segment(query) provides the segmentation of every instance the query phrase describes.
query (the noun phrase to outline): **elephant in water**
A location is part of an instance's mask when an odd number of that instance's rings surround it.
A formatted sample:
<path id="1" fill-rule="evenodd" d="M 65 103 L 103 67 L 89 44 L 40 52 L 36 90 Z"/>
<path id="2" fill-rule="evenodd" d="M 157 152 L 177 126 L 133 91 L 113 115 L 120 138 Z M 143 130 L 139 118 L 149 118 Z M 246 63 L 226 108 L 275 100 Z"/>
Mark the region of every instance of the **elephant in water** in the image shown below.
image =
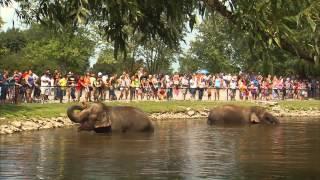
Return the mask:
<path id="1" fill-rule="evenodd" d="M 210 125 L 215 124 L 254 124 L 258 123 L 263 124 L 279 124 L 279 120 L 274 116 L 263 108 L 257 106 L 245 107 L 234 105 L 223 105 L 225 106 L 218 107 L 211 110 L 209 114 L 207 123 Z"/>
<path id="2" fill-rule="evenodd" d="M 141 110 L 137 108 L 129 106 L 107 106 L 102 103 L 95 103 L 86 107 L 79 105 L 74 105 L 68 108 L 67 114 L 71 121 L 81 124 L 78 130 L 85 130 L 89 131 L 93 130 L 98 133 L 111 131 L 114 132 L 124 132 L 131 131 L 140 132 L 144 131 L 153 132 L 154 128 L 152 121 L 149 119 L 147 114 Z M 76 110 L 81 110 L 78 113 L 74 112 Z"/>

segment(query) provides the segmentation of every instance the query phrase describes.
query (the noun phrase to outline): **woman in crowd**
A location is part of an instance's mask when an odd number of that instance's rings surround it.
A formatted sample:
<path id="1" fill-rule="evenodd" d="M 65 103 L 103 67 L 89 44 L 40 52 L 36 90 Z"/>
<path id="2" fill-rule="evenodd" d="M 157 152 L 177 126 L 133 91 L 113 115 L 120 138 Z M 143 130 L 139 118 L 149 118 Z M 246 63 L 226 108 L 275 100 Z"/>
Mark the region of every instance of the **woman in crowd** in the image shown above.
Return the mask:
<path id="1" fill-rule="evenodd" d="M 214 78 L 214 96 L 215 100 L 220 100 L 220 88 L 222 88 L 222 79 L 218 76 L 220 75 L 216 75 Z"/>

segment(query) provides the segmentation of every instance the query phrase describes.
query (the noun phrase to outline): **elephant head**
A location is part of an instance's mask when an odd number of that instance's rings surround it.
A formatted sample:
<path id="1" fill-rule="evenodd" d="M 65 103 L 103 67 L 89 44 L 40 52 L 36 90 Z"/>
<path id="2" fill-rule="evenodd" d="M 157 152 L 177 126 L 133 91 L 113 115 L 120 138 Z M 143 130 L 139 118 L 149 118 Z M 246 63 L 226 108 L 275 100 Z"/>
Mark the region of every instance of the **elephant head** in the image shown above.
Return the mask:
<path id="1" fill-rule="evenodd" d="M 89 107 L 86 107 L 78 105 L 74 105 L 68 108 L 67 113 L 68 116 L 70 120 L 76 123 L 80 123 L 79 131 L 80 130 L 88 130 L 88 131 L 97 129 L 98 128 L 109 127 L 111 126 L 111 122 L 108 118 L 107 113 L 103 104 L 94 104 Z M 75 110 L 79 110 L 81 112 L 76 113 L 75 114 Z"/>
<path id="2" fill-rule="evenodd" d="M 250 122 L 253 123 L 271 124 L 277 124 L 281 123 L 279 121 L 275 116 L 268 112 L 263 108 L 256 106 L 251 108 L 251 113 Z"/>

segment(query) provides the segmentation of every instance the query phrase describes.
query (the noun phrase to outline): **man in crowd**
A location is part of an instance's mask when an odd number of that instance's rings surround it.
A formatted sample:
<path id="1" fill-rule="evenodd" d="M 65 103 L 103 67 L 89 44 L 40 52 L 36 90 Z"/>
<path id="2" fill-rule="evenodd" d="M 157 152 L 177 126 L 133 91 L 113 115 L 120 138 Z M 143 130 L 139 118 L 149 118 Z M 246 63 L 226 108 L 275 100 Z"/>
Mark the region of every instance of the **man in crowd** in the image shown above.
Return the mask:
<path id="1" fill-rule="evenodd" d="M 102 100 L 103 96 L 103 87 L 102 74 L 103 73 L 99 72 L 97 78 L 93 80 L 95 81 L 93 83 L 94 101 L 96 101 L 97 102 Z"/>
<path id="2" fill-rule="evenodd" d="M 74 76 L 72 72 L 69 72 L 67 76 L 67 91 L 66 93 L 67 97 L 69 103 L 70 101 L 70 99 L 71 97 L 74 102 L 76 98 L 75 93 L 75 89 L 76 81 Z"/>
<path id="3" fill-rule="evenodd" d="M 7 77 L 8 79 L 8 71 L 4 70 L 3 73 L 0 73 L 0 104 L 4 104 L 6 99 L 8 86 Z"/>
<path id="4" fill-rule="evenodd" d="M 50 75 L 50 71 L 48 70 L 41 76 L 40 81 L 40 85 L 41 95 L 41 99 L 42 103 L 43 103 L 48 100 L 48 98 L 50 91 L 51 82 Z"/>

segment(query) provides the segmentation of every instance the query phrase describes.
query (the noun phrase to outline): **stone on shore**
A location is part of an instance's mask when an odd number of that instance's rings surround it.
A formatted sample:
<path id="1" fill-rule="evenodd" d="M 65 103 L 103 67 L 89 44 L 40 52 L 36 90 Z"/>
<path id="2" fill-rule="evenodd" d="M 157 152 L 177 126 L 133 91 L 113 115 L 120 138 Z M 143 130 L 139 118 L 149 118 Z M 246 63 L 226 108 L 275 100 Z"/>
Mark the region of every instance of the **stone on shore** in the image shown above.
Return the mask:
<path id="1" fill-rule="evenodd" d="M 196 114 L 197 113 L 193 110 L 189 110 L 188 112 L 187 110 L 187 113 L 190 117 Z"/>
<path id="2" fill-rule="evenodd" d="M 22 122 L 22 127 L 20 128 L 24 131 L 33 130 L 38 130 L 39 128 L 39 124 L 36 123 L 32 121 L 24 121 L 26 122 Z"/>

